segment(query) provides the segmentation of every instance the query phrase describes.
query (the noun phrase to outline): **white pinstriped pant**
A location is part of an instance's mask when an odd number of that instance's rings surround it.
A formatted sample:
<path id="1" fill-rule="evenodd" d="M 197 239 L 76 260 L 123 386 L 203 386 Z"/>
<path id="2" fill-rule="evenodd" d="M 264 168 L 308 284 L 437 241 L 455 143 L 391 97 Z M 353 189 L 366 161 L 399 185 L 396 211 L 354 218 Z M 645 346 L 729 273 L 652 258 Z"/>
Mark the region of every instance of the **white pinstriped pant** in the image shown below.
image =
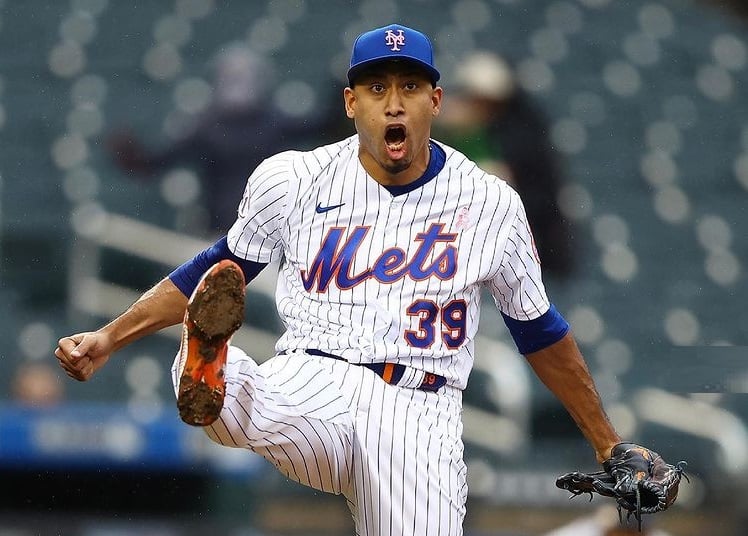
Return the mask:
<path id="1" fill-rule="evenodd" d="M 213 441 L 226 446 L 246 448 L 261 454 L 289 478 L 316 489 L 345 496 L 353 516 L 357 536 L 461 536 L 467 495 L 466 468 L 463 459 L 461 411 L 461 390 L 447 386 L 435 393 L 389 385 L 369 369 L 329 358 L 296 353 L 274 357 L 260 365 L 238 348 L 230 346 L 226 368 L 227 390 L 224 406 L 219 419 L 204 431 Z"/>

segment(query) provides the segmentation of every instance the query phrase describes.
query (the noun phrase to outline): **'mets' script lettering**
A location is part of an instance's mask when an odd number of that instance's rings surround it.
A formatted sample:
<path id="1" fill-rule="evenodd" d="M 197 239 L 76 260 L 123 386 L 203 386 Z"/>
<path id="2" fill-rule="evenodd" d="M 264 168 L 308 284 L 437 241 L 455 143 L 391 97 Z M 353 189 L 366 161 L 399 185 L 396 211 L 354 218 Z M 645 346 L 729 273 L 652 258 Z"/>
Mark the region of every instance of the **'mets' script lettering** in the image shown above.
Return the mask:
<path id="1" fill-rule="evenodd" d="M 351 268 L 358 249 L 371 228 L 367 226 L 356 226 L 343 244 L 339 245 L 346 231 L 346 227 L 334 227 L 329 230 L 309 270 L 301 270 L 301 276 L 304 288 L 309 291 L 325 292 L 333 278 L 337 287 L 341 289 L 349 289 L 371 278 L 383 283 L 392 283 L 407 276 L 415 280 L 422 280 L 432 277 L 447 279 L 453 278 L 457 268 L 457 249 L 449 244 L 457 239 L 457 233 L 443 233 L 444 223 L 433 223 L 425 232 L 417 234 L 413 240 L 419 244 L 411 259 L 403 249 L 395 247 L 383 251 L 370 267 L 357 274 L 351 274 Z M 434 256 L 435 248 L 442 243 L 447 244 L 441 252 Z"/>

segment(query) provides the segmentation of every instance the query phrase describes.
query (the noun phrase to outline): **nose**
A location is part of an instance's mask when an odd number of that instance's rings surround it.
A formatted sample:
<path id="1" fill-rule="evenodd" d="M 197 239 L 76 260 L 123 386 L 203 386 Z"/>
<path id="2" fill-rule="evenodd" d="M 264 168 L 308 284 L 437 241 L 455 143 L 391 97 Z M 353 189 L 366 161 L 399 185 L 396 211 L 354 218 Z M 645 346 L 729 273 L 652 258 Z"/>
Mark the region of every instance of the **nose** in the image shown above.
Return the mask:
<path id="1" fill-rule="evenodd" d="M 403 113 L 404 111 L 402 95 L 401 95 L 398 87 L 394 86 L 388 91 L 385 113 L 391 116 L 397 116 Z"/>

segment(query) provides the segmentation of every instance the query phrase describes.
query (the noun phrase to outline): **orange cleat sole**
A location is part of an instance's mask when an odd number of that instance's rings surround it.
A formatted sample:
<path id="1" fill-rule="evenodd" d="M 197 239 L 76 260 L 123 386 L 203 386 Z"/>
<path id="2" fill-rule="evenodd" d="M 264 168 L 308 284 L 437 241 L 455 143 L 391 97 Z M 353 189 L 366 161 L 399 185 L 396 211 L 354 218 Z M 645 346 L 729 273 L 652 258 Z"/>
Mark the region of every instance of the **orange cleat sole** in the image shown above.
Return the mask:
<path id="1" fill-rule="evenodd" d="M 183 336 L 180 358 L 181 366 L 177 402 L 180 417 L 185 423 L 195 426 L 206 426 L 212 424 L 220 415 L 225 395 L 225 380 L 224 371 L 230 338 L 240 327 L 244 319 L 245 293 L 246 284 L 240 267 L 231 260 L 222 260 L 206 272 L 190 298 L 183 323 Z"/>

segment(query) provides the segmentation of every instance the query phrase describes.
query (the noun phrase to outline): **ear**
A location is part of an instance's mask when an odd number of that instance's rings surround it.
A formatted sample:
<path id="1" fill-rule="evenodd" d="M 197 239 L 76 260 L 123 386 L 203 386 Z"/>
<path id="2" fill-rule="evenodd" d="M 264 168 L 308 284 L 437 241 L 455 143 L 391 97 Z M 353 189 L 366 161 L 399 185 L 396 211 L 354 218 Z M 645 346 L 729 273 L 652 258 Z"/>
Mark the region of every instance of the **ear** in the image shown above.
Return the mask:
<path id="1" fill-rule="evenodd" d="M 433 89 L 432 96 L 432 115 L 436 117 L 440 114 L 441 105 L 443 94 L 443 89 L 438 86 Z"/>
<path id="2" fill-rule="evenodd" d="M 355 108 L 356 98 L 354 90 L 347 86 L 344 90 L 344 99 L 346 114 L 348 118 L 353 119 L 355 116 Z"/>

